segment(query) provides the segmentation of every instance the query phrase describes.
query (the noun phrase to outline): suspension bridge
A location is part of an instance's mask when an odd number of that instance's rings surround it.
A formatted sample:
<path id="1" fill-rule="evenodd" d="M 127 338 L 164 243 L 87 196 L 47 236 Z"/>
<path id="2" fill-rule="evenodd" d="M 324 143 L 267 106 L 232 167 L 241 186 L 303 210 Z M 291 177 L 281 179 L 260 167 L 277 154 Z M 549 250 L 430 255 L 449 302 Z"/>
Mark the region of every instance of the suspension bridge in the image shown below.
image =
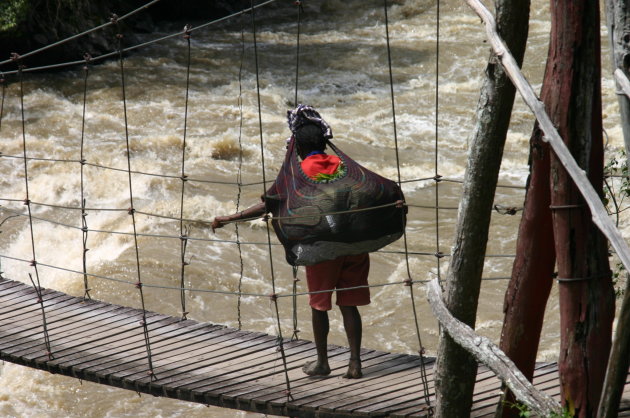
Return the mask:
<path id="1" fill-rule="evenodd" d="M 362 350 L 364 379 L 342 379 L 350 355 L 347 347 L 329 346 L 332 374 L 328 377 L 308 377 L 300 370 L 305 361 L 315 355 L 315 344 L 304 340 L 284 340 L 283 345 L 290 385 L 290 393 L 287 388 L 276 336 L 172 317 L 83 298 L 72 297 L 60 292 L 31 286 L 5 279 L 0 281 L 0 358 L 6 361 L 90 381 L 154 395 L 261 413 L 291 416 L 428 416 L 430 405 L 421 394 L 421 365 L 431 369 L 434 359 L 415 355 L 390 353 L 366 349 Z M 501 382 L 489 369 L 479 366 L 472 416 L 493 415 L 501 390 Z M 534 384 L 557 398 L 559 394 L 557 367 L 554 363 L 539 363 L 536 369 Z M 152 373 L 148 368 L 146 350 L 141 321 L 145 321 L 151 336 Z M 42 322 L 42 309 L 46 312 L 46 328 Z M 630 380 L 625 393 L 630 397 Z M 429 391 L 434 389 L 429 381 Z"/>
<path id="2" fill-rule="evenodd" d="M 305 361 L 315 356 L 315 344 L 298 338 L 295 323 L 292 338 L 283 337 L 277 305 L 278 298 L 298 296 L 296 288 L 287 294 L 277 291 L 271 266 L 272 294 L 247 294 L 241 291 L 233 292 L 186 287 L 187 244 L 195 240 L 211 242 L 218 240 L 190 236 L 185 224 L 195 222 L 208 224 L 207 220 L 184 218 L 185 189 L 192 183 L 208 181 L 195 178 L 186 170 L 186 119 L 188 110 L 191 34 L 213 23 L 250 14 L 254 46 L 256 50 L 255 10 L 275 1 L 270 0 L 237 14 L 173 34 L 186 40 L 188 56 L 181 175 L 173 176 L 132 170 L 133 153 L 129 140 L 125 83 L 125 53 L 154 42 L 124 48 L 120 41 L 115 52 L 70 63 L 56 64 L 36 69 L 23 67 L 22 63 L 33 51 L 0 64 L 15 63 L 19 69 L 5 72 L 3 77 L 13 77 L 19 89 L 22 130 L 22 155 L 1 155 L 6 160 L 22 162 L 25 199 L 0 196 L 1 200 L 13 205 L 22 204 L 27 208 L 2 207 L 4 221 L 11 217 L 27 218 L 32 254 L 30 260 L 0 253 L 0 259 L 30 265 L 32 287 L 0 276 L 0 358 L 6 361 L 79 379 L 159 396 L 261 413 L 294 416 L 429 416 L 434 398 L 432 367 L 435 359 L 425 356 L 415 311 L 414 286 L 424 282 L 409 275 L 407 279 L 377 286 L 404 286 L 408 288 L 416 322 L 419 355 L 399 354 L 367 349 L 362 349 L 363 379 L 350 380 L 341 378 L 349 357 L 348 348 L 329 346 L 332 374 L 327 377 L 308 377 L 300 370 Z M 84 87 L 80 158 L 75 160 L 31 158 L 27 134 L 23 80 L 27 72 L 76 65 L 84 67 Z M 125 123 L 127 169 L 102 166 L 88 161 L 83 152 L 90 67 L 100 60 L 118 58 Z M 144 291 L 156 285 L 148 283 L 141 274 L 138 238 L 166 238 L 137 231 L 136 216 L 167 220 L 179 225 L 179 235 L 165 237 L 181 242 L 181 286 L 160 286 L 181 294 L 181 316 L 175 317 L 156 313 L 146 308 Z M 270 335 L 188 319 L 187 297 L 196 291 L 248 296 L 269 298 L 275 309 L 278 335 Z M 117 231 L 95 230 L 88 225 L 86 214 L 99 211 L 123 212 L 129 214 L 132 232 L 123 233 L 133 238 L 134 242 L 136 278 L 132 280 L 104 276 L 90 272 L 87 258 L 89 233 L 121 234 Z M 69 163 L 77 166 L 81 176 L 79 206 L 52 205 L 39 202 L 30 195 L 28 168 L 36 163 Z M 39 262 L 33 222 L 45 222 L 75 230 L 83 237 L 83 271 Z M 180 217 L 146 212 L 135 205 L 132 176 L 150 175 L 181 182 Z M 121 171 L 128 176 L 128 208 L 91 208 L 86 201 L 84 171 L 87 167 Z M 500 381 L 486 366 L 479 366 L 471 416 L 493 416 L 502 389 Z M 92 299 L 90 281 L 105 280 L 137 290 L 141 308 L 132 308 Z M 43 267 L 84 277 L 84 297 L 78 297 L 41 287 L 39 270 Z M 554 363 L 539 363 L 535 371 L 534 385 L 559 400 L 558 368 Z M 81 214 L 81 226 L 34 214 L 33 208 L 49 207 Z M 437 190 L 440 184 L 453 180 L 440 176 L 436 159 L 435 176 L 426 179 L 402 180 L 398 166 L 398 183 L 413 181 L 435 181 L 435 225 L 439 224 L 440 203 Z M 630 384 L 628 379 L 619 416 L 630 416 Z M 441 258 L 448 255 L 440 251 L 438 235 L 435 252 L 423 255 L 434 257 L 439 274 Z M 264 148 L 261 128 L 262 185 L 265 190 Z M 125 18 L 144 9 L 140 8 L 106 25 L 116 25 Z M 501 213 L 514 214 L 520 209 L 496 207 Z M 409 263 L 410 250 L 406 247 L 398 253 Z M 239 196 L 243 184 L 239 168 L 237 183 Z M 242 242 L 237 228 L 236 248 L 241 251 Z M 5 102 L 5 82 L 3 78 L 2 107 Z M 392 110 L 395 125 L 395 112 L 392 86 Z M 296 76 L 295 104 L 298 96 L 298 81 Z M 300 13 L 298 8 L 298 52 Z M 270 257 L 272 243 L 267 234 Z M 387 45 L 389 57 L 389 36 L 387 32 Z M 391 82 L 391 56 L 389 66 Z"/>

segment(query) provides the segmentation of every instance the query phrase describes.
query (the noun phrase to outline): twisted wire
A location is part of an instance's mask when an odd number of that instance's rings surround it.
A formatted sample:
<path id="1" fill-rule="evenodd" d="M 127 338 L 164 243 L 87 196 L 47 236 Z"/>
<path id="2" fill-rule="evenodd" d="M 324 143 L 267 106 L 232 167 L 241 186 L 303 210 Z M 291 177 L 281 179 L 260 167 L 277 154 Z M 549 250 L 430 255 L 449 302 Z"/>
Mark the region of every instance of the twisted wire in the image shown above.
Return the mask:
<path id="1" fill-rule="evenodd" d="M 23 75 L 22 71 L 23 66 L 19 58 L 17 61 L 18 68 L 20 107 L 22 138 L 22 147 L 24 158 L 24 170 L 25 192 L 26 196 L 24 202 L 27 207 L 28 212 L 29 226 L 32 254 L 32 259 L 30 263 L 34 270 L 37 282 L 36 291 L 39 287 L 40 282 L 39 271 L 37 265 L 36 251 L 34 233 L 32 211 L 30 203 L 30 198 L 28 174 L 27 148 L 26 133 L 26 123 L 24 105 L 24 92 Z M 44 333 L 44 341 L 46 348 L 48 358 L 52 359 L 53 357 L 50 340 L 47 330 L 45 311 L 42 301 L 41 303 L 42 317 Z M 32 276 L 29 272 L 29 276 L 32 280 Z M 34 288 L 35 283 L 33 282 Z"/>
<path id="2" fill-rule="evenodd" d="M 418 315 L 413 291 L 412 278 L 409 260 L 407 235 L 406 228 L 403 232 L 403 236 L 405 263 L 407 275 L 405 282 L 409 290 L 415 327 L 416 335 L 418 342 L 420 358 L 420 371 L 424 397 L 426 404 L 431 405 L 428 380 L 424 355 L 425 351 L 422 343 Z M 401 178 L 400 161 L 396 120 L 395 99 L 391 52 L 389 30 L 389 23 L 387 5 L 387 0 L 383 0 L 384 11 L 388 69 L 390 89 L 393 131 L 394 139 L 396 163 L 398 185 L 401 186 Z M 404 221 L 405 215 L 404 211 L 400 211 Z"/>
<path id="3" fill-rule="evenodd" d="M 6 81 L 3 74 L 0 71 L 0 84 L 2 87 L 1 99 L 0 104 L 0 129 L 1 131 L 4 111 L 4 106 L 6 94 Z M 2 155 L 1 151 L 0 153 L 0 157 Z"/>
<path id="4" fill-rule="evenodd" d="M 434 96 L 435 106 L 435 120 L 434 125 L 435 129 L 434 136 L 434 169 L 435 191 L 435 236 L 436 254 L 441 254 L 440 245 L 440 216 L 438 208 L 439 206 L 439 187 L 442 177 L 439 173 L 439 74 L 440 68 L 439 64 L 440 58 L 440 0 L 436 0 L 436 51 L 435 56 L 436 60 L 435 67 L 435 92 Z M 436 268 L 438 280 L 441 281 L 441 257 L 436 257 Z"/>
<path id="5" fill-rule="evenodd" d="M 243 113 L 242 81 L 245 51 L 245 28 L 244 19 L 241 19 L 241 38 L 240 61 L 238 75 L 238 79 L 239 91 L 237 101 L 237 105 L 239 109 L 239 121 L 238 140 L 239 152 L 238 159 L 237 180 L 238 188 L 236 202 L 236 211 L 240 211 L 240 207 L 242 192 L 242 185 L 243 151 L 242 137 L 244 120 Z M 236 241 L 239 260 L 239 272 L 238 289 L 239 295 L 237 299 L 237 317 L 238 329 L 242 330 L 242 314 L 241 310 L 242 300 L 241 294 L 244 275 L 244 263 L 240 236 L 239 225 L 237 222 L 235 225 Z"/>
<path id="6" fill-rule="evenodd" d="M 298 106 L 299 76 L 299 67 L 300 45 L 300 33 L 301 21 L 302 1 L 295 1 L 294 3 L 297 7 L 297 22 L 296 45 L 295 83 L 294 106 Z M 292 312 L 293 328 L 291 341 L 295 341 L 299 339 L 298 337 L 299 331 L 298 327 L 297 296 L 293 296 L 292 301 Z M 294 294 L 297 294 L 297 285 L 299 280 L 297 276 L 298 274 L 298 266 L 292 266 L 293 279 L 292 284 Z"/>
<path id="7" fill-rule="evenodd" d="M 116 36 L 118 42 L 119 62 L 120 67 L 121 87 L 124 121 L 126 150 L 128 173 L 128 185 L 130 206 L 129 211 L 132 221 L 136 265 L 137 281 L 136 286 L 139 292 L 142 310 L 142 317 L 141 324 L 143 328 L 148 365 L 149 369 L 148 373 L 152 380 L 156 379 L 153 369 L 149 330 L 146 318 L 146 311 L 141 274 L 138 243 L 138 239 L 134 207 L 134 201 L 131 171 L 131 155 L 128 124 L 125 81 L 124 62 L 122 48 L 122 34 L 118 33 Z"/>
<path id="8" fill-rule="evenodd" d="M 84 299 L 91 299 L 87 273 L 87 254 L 88 250 L 87 246 L 88 238 L 88 230 L 85 193 L 85 187 L 84 164 L 81 164 L 80 169 L 80 191 L 82 243 L 82 258 L 84 289 Z M 84 162 L 85 129 L 86 121 L 87 96 L 89 68 L 89 61 L 90 57 L 87 53 L 85 56 L 84 75 L 83 102 L 81 128 L 80 153 L 80 161 Z"/>
<path id="9" fill-rule="evenodd" d="M 132 11 L 120 17 L 115 20 L 111 20 L 103 24 L 87 30 L 78 34 L 73 35 L 69 37 L 29 52 L 20 55 L 20 58 L 23 59 L 32 56 L 68 42 L 79 38 L 114 24 L 114 23 L 119 22 L 151 6 L 161 0 L 153 0 L 148 3 L 143 5 Z M 12 59 L 8 59 L 0 62 L 0 66 L 12 62 Z M 81 60 L 76 63 L 82 62 Z"/>
<path id="10" fill-rule="evenodd" d="M 238 292 L 213 289 L 209 289 L 186 287 L 185 290 L 190 293 L 204 293 L 234 296 L 249 296 L 253 297 L 270 298 L 269 294 L 250 292 Z M 138 282 L 91 273 L 87 273 L 90 277 L 132 286 L 136 286 Z M 333 289 L 331 290 L 317 291 L 311 292 L 307 291 L 294 293 L 277 293 L 272 297 L 279 298 L 283 298 L 297 296 L 303 296 L 311 294 L 324 293 L 328 293 L 342 290 L 338 289 Z M 364 288 L 377 288 L 405 284 L 409 282 L 405 280 L 392 282 L 371 284 L 352 288 L 343 288 L 349 290 Z M 83 275 L 82 271 L 40 262 L 37 262 L 38 266 L 80 275 Z M 147 288 L 168 290 L 181 292 L 181 288 L 177 286 L 157 285 L 147 283 L 143 283 L 143 287 Z M 0 258 L 29 264 L 33 261 L 4 254 L 0 254 Z M 510 277 L 486 277 L 481 280 L 488 281 L 510 280 Z M 430 280 L 413 280 L 412 284 L 428 283 Z"/>
<path id="11" fill-rule="evenodd" d="M 50 203 L 31 201 L 30 205 L 37 206 L 47 207 L 55 209 L 95 211 L 108 212 L 128 212 L 128 208 L 87 207 L 62 205 Z M 322 212 L 317 216 L 323 216 L 374 210 L 389 206 L 397 205 L 394 203 L 367 208 L 352 209 L 344 211 L 326 212 Z M 505 205 L 495 204 L 493 207 L 496 213 L 507 215 L 513 215 L 517 212 L 522 211 L 522 207 L 509 206 Z M 140 214 L 148 217 L 152 217 L 170 220 L 179 221 L 180 217 L 171 216 L 139 210 L 135 209 L 136 214 Z M 274 217 L 278 220 L 290 220 L 308 218 L 314 217 L 311 215 L 293 215 L 284 217 Z M 435 209 L 436 207 L 432 205 L 422 205 L 407 203 L 401 204 L 409 208 L 426 209 Z M 260 219 L 260 217 L 251 217 L 249 218 L 243 218 L 225 222 L 226 224 L 248 222 Z M 186 222 L 204 224 L 210 224 L 213 222 L 204 219 L 182 218 Z M 23 202 L 23 199 L 11 198 L 4 198 L 0 197 L 0 201 L 15 202 Z M 437 208 L 439 210 L 457 210 L 457 207 L 442 206 Z"/>
<path id="12" fill-rule="evenodd" d="M 229 15 L 221 18 L 210 21 L 190 29 L 191 32 L 202 29 L 209 26 L 223 22 L 237 16 L 247 13 L 251 10 L 263 7 L 278 0 L 268 0 L 257 5 Z M 164 36 L 126 48 L 122 49 L 122 52 L 125 53 L 151 45 L 165 40 L 184 35 L 185 31 L 181 31 Z M 25 68 L 23 72 L 29 72 L 55 69 L 83 64 L 83 60 L 76 60 L 67 62 L 43 66 L 29 68 Z M 119 51 L 113 51 L 111 52 L 96 56 L 91 59 L 94 61 L 100 61 L 109 58 L 116 57 L 119 53 Z M 8 71 L 3 74 L 17 74 L 17 71 Z M 22 57 L 33 55 L 35 52 L 22 55 Z M 9 62 L 8 61 L 0 62 L 0 66 L 5 62 Z M 116 20 L 121 21 L 120 16 Z M 128 15 L 123 16 L 127 17 Z"/>
<path id="13" fill-rule="evenodd" d="M 180 299 L 182 310 L 182 320 L 187 319 L 186 300 L 186 296 L 184 288 L 185 284 L 185 268 L 188 264 L 185 259 L 188 242 L 188 231 L 185 231 L 183 213 L 184 215 L 184 208 L 185 186 L 187 181 L 187 177 L 185 169 L 185 163 L 188 115 L 190 80 L 191 55 L 190 26 L 186 25 L 184 29 L 185 33 L 184 38 L 186 40 L 187 48 L 186 75 L 185 101 L 184 110 L 183 136 L 182 143 L 181 166 L 181 189 L 179 226 L 180 228 L 180 255 L 181 259 L 180 276 L 181 290 L 180 295 Z"/>
<path id="14" fill-rule="evenodd" d="M 187 240 L 193 241 L 219 243 L 247 245 L 268 245 L 268 242 L 246 241 L 207 238 L 187 236 Z M 81 230 L 82 227 L 67 224 L 36 216 L 32 216 L 32 219 L 67 228 Z M 174 239 L 181 239 L 180 235 L 157 234 L 145 233 L 136 233 L 140 237 Z M 407 251 L 408 255 L 427 256 L 431 256 L 450 257 L 449 253 L 424 252 L 420 251 Z M 97 229 L 87 229 L 88 232 L 132 236 L 134 232 L 128 232 Z M 499 257 L 513 258 L 515 254 L 486 254 L 486 258 Z M 15 210 L 4 207 L 1 209 L 12 213 L 16 216 L 28 217 L 28 215 Z M 383 250 L 382 249 L 375 252 L 389 254 L 405 254 L 405 251 Z M 271 243 L 272 246 L 280 246 L 280 243 Z M 141 214 L 144 212 L 136 211 L 136 214 Z M 23 200 L 14 199 L 16 201 L 23 202 Z M 126 208 L 125 212 L 129 211 Z M 259 218 L 251 218 L 254 219 L 261 219 Z"/>
<path id="15" fill-rule="evenodd" d="M 41 290 L 41 286 L 39 280 L 37 280 L 37 285 L 34 280 L 31 273 L 28 273 L 28 275 L 37 295 L 37 302 L 39 303 L 42 317 L 43 334 L 46 348 L 46 353 L 49 360 L 54 359 L 51 349 L 50 339 L 48 330 L 48 326 L 45 309 L 43 297 Z"/>
<path id="16" fill-rule="evenodd" d="M 288 372 L 286 357 L 284 349 L 282 332 L 276 294 L 275 281 L 275 277 L 269 223 L 267 221 L 266 226 L 267 240 L 272 283 L 272 301 L 274 305 L 278 331 L 278 337 L 277 339 L 284 367 L 286 386 L 287 401 L 293 400 Z M 261 167 L 262 171 L 263 183 L 266 182 L 262 120 L 261 98 L 260 91 L 259 68 L 255 17 L 254 0 L 251 0 L 251 20 L 254 49 L 254 55 L 256 74 L 256 85 L 258 112 L 258 119 L 260 138 Z M 268 207 L 268 199 L 266 199 L 266 189 L 263 184 L 263 194 L 265 206 L 265 214 L 269 212 Z"/>
<path id="17" fill-rule="evenodd" d="M 108 166 L 101 164 L 94 163 L 73 159 L 65 159 L 34 157 L 27 157 L 27 161 L 40 161 L 56 163 L 77 163 L 101 169 L 127 173 L 127 169 Z M 264 181 L 241 183 L 229 181 L 211 180 L 196 178 L 188 176 L 186 181 L 210 184 L 231 185 L 245 187 L 262 185 Z M 142 171 L 132 170 L 132 174 L 150 176 L 158 178 L 166 178 L 176 180 L 181 180 L 181 175 L 172 175 L 160 173 L 154 173 Z M 422 178 L 400 180 L 401 184 L 417 183 L 431 181 L 436 181 L 435 176 Z M 497 188 L 504 188 L 525 190 L 525 185 L 503 184 L 497 184 Z M 440 177 L 438 181 L 446 183 L 446 182 L 458 184 L 463 184 L 463 180 L 454 178 Z M 0 153 L 0 157 L 23 160 L 22 156 L 6 154 Z M 606 177 L 619 178 L 624 178 L 628 176 L 620 175 L 609 175 Z M 266 182 L 271 184 L 271 181 Z"/>

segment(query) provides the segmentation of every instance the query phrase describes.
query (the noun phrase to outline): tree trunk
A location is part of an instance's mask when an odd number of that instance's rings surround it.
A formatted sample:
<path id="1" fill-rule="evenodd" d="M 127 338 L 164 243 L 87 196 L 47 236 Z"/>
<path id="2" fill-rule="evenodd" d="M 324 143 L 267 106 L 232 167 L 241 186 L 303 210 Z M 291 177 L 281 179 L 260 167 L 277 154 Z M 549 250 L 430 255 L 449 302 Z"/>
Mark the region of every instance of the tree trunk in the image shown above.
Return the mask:
<path id="1" fill-rule="evenodd" d="M 559 282 L 561 341 L 559 365 L 563 402 L 566 407 L 580 417 L 594 416 L 600 396 L 610 347 L 611 328 L 614 315 L 614 295 L 608 261 L 606 240 L 590 219 L 590 213 L 580 193 L 559 160 L 552 154 L 551 163 L 551 200 Z M 542 91 L 548 91 L 546 109 L 579 166 L 586 171 L 594 188 L 601 196 L 603 169 L 603 148 L 601 120 L 599 10 L 598 2 L 594 0 L 554 0 L 551 7 L 552 20 L 551 41 Z"/>
<path id="2" fill-rule="evenodd" d="M 504 308 L 505 315 L 501 338 L 500 347 L 515 364 L 528 380 L 532 381 L 546 305 L 552 285 L 552 276 L 555 265 L 555 252 L 551 219 L 549 177 L 550 155 L 551 151 L 549 145 L 542 140 L 542 132 L 537 126 L 532 135 L 530 146 L 530 177 L 528 181 L 523 213 L 519 228 L 516 253 L 512 271 L 512 277 L 505 295 Z M 509 390 L 497 405 L 497 416 L 510 417 L 519 417 L 518 409 L 509 407 L 517 401 Z"/>
<path id="3" fill-rule="evenodd" d="M 459 211 L 455 244 L 447 278 L 446 305 L 455 318 L 474 328 L 492 207 L 504 145 L 514 99 L 515 89 L 493 54 L 486 70 L 486 79 L 482 88 L 477 113 L 477 124 L 470 145 L 462 200 Z M 436 368 L 436 416 L 468 416 L 471 406 L 477 366 L 475 359 L 446 334 L 442 333 L 438 352 Z M 520 64 L 522 61 L 527 37 L 529 8 L 529 1 L 498 0 L 496 4 L 498 29 Z"/>

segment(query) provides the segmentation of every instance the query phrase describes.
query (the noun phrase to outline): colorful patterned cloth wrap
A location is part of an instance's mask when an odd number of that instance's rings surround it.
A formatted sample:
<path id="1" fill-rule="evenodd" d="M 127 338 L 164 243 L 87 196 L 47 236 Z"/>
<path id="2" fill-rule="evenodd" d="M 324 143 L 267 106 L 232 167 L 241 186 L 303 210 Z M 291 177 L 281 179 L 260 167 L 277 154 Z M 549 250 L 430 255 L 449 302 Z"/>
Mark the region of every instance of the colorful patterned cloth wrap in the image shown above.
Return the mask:
<path id="1" fill-rule="evenodd" d="M 273 215 L 272 224 L 279 240 L 284 247 L 287 261 L 292 265 L 311 265 L 346 255 L 355 255 L 378 250 L 401 237 L 406 223 L 406 207 L 391 205 L 381 208 L 354 212 L 355 209 L 364 209 L 393 203 L 404 199 L 403 193 L 396 183 L 366 169 L 351 159 L 329 141 L 329 145 L 342 161 L 346 171 L 345 175 L 329 181 L 319 182 L 307 177 L 302 170 L 295 144 L 295 138 L 291 137 L 284 162 L 274 183 L 263 196 L 268 209 Z"/>
<path id="2" fill-rule="evenodd" d="M 308 105 L 299 104 L 295 109 L 287 111 L 287 119 L 289 128 L 293 134 L 301 127 L 306 124 L 314 124 L 320 127 L 324 139 L 328 140 L 332 138 L 333 136 L 331 128 L 314 108 Z"/>

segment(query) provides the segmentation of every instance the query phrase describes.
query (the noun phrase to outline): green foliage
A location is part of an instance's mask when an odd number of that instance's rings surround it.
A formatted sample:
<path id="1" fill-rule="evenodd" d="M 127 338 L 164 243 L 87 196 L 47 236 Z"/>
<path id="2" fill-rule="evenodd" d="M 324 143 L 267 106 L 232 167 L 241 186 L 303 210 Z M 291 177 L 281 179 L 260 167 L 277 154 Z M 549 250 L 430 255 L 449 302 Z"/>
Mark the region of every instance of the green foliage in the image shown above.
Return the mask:
<path id="1" fill-rule="evenodd" d="M 504 400 L 504 404 L 509 407 L 509 408 L 518 410 L 519 417 L 528 418 L 531 416 L 531 412 L 529 410 L 527 406 L 517 402 L 516 403 L 512 403 Z"/>
<path id="2" fill-rule="evenodd" d="M 0 3 L 0 32 L 5 32 L 14 31 L 21 22 L 26 19 L 29 8 L 29 4 L 28 0 L 2 0 Z"/>
<path id="3" fill-rule="evenodd" d="M 510 408 L 518 410 L 519 417 L 528 418 L 532 416 L 532 414 L 528 407 L 518 402 L 514 403 L 509 402 L 505 401 L 504 404 Z M 558 413 L 554 412 L 550 414 L 549 418 L 570 418 L 574 417 L 574 412 L 571 406 L 566 406 Z"/>
<path id="4" fill-rule="evenodd" d="M 625 293 L 625 289 L 620 281 L 622 279 L 625 277 L 625 280 L 627 280 L 627 273 L 624 265 L 619 261 L 615 266 L 612 277 L 614 289 L 615 289 L 615 295 L 617 299 L 622 299 Z"/>
<path id="5" fill-rule="evenodd" d="M 550 416 L 550 418 L 570 418 L 574 417 L 574 413 L 570 411 L 570 409 L 566 407 L 564 407 L 561 411 L 560 413 L 552 413 Z"/>
<path id="6" fill-rule="evenodd" d="M 602 200 L 609 214 L 615 216 L 617 227 L 619 223 L 619 215 L 630 207 L 628 201 L 630 198 L 630 182 L 626 154 L 624 148 L 616 151 L 611 152 L 612 155 L 607 162 L 604 168 L 604 196 Z M 617 262 L 613 271 L 613 283 L 616 296 L 618 299 L 623 297 L 624 293 L 623 281 L 627 279 L 627 273 L 625 268 L 622 263 Z"/>
<path id="7" fill-rule="evenodd" d="M 614 152 L 604 167 L 604 193 L 603 202 L 607 209 L 610 215 L 615 215 L 617 226 L 619 219 L 619 214 L 628 209 L 627 201 L 630 196 L 630 181 L 628 177 L 628 165 L 625 150 L 621 149 L 616 152 Z"/>

